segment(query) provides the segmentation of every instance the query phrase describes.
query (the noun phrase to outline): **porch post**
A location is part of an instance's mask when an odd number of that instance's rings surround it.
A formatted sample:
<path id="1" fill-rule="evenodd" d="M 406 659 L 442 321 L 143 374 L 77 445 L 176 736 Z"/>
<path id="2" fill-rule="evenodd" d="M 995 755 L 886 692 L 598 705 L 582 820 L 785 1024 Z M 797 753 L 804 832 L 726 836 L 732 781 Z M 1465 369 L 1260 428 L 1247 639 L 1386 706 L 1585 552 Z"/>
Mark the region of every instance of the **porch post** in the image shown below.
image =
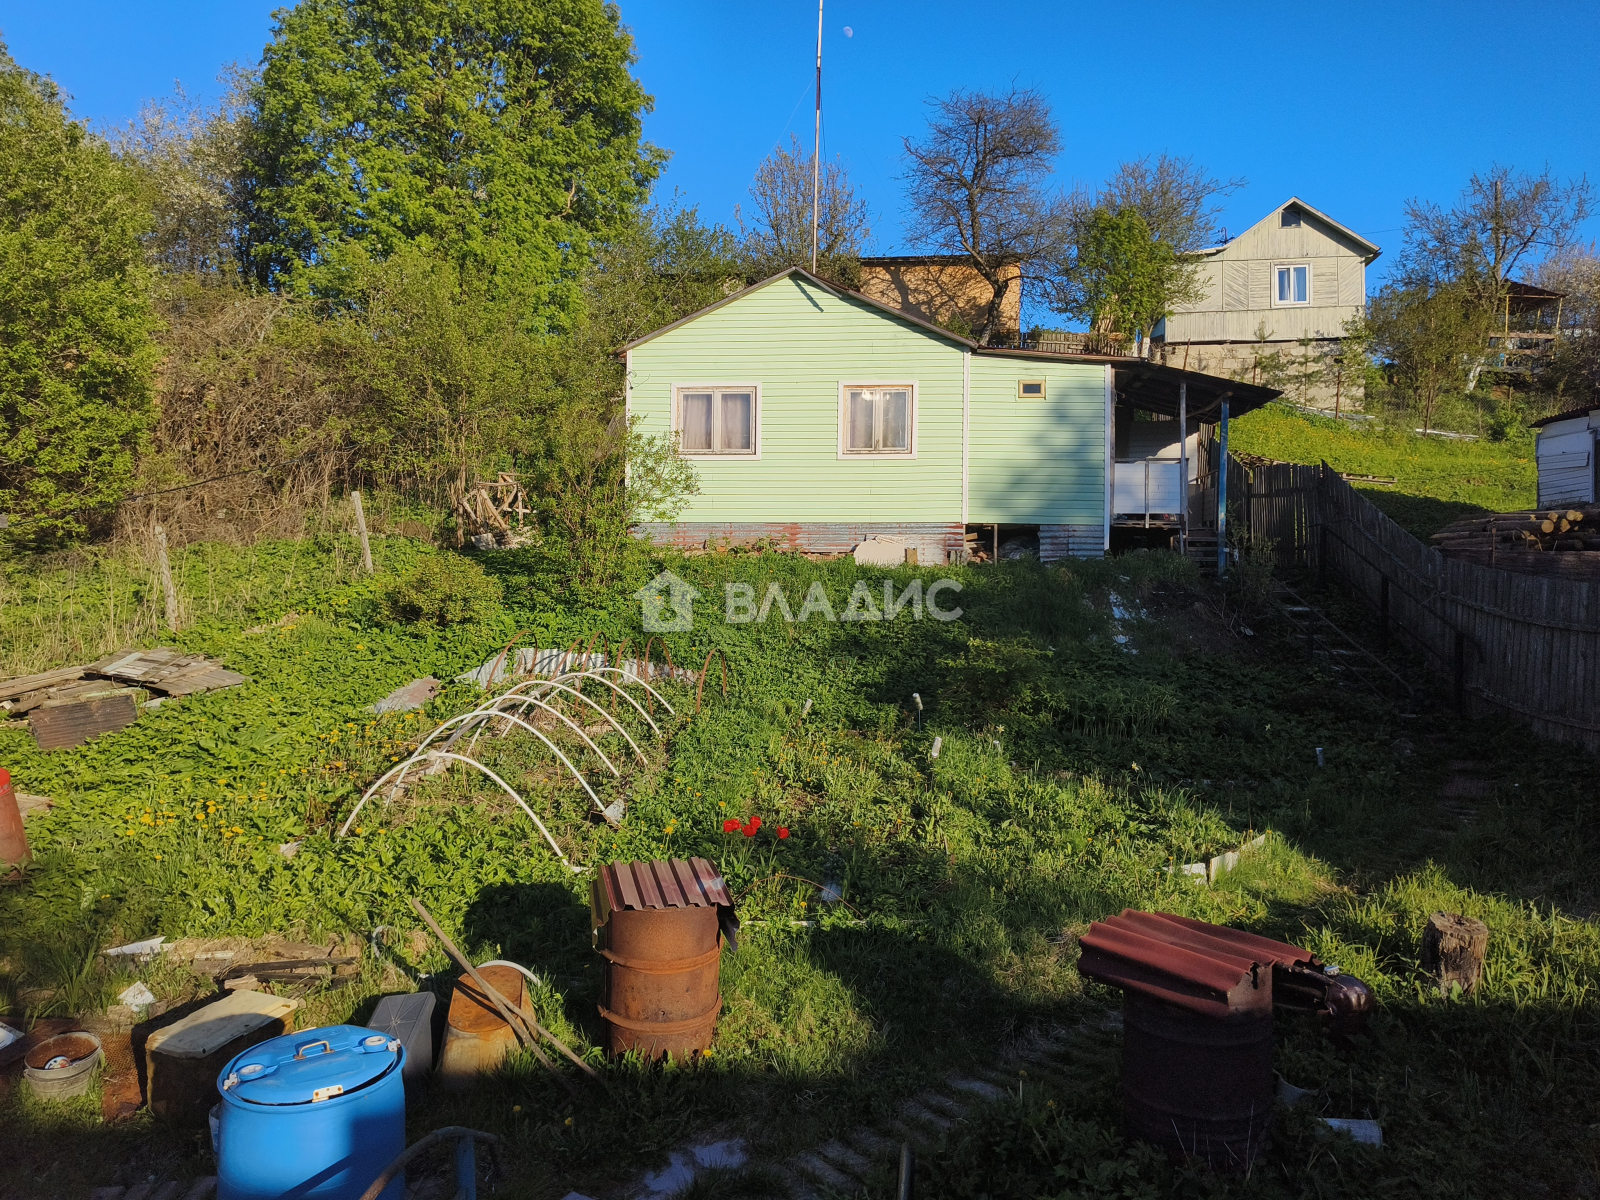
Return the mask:
<path id="1" fill-rule="evenodd" d="M 1186 380 L 1180 382 L 1178 415 L 1180 428 L 1179 446 L 1180 450 L 1179 461 L 1180 471 L 1179 490 L 1180 500 L 1179 545 L 1180 553 L 1187 555 L 1187 532 L 1189 499 L 1187 475 L 1186 426 Z"/>
<path id="2" fill-rule="evenodd" d="M 1219 443 L 1219 461 L 1217 527 L 1217 572 L 1219 578 L 1225 577 L 1227 562 L 1226 540 L 1228 460 L 1229 397 L 1225 393 L 1221 400 Z"/>

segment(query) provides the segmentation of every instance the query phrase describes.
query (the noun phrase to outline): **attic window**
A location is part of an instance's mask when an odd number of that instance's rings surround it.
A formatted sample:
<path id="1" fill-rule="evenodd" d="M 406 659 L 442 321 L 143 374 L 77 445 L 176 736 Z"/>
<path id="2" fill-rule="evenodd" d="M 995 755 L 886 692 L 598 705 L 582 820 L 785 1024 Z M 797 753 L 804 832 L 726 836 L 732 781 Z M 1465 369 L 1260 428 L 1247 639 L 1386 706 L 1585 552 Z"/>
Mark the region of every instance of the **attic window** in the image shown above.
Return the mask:
<path id="1" fill-rule="evenodd" d="M 1293 228 L 1302 226 L 1302 214 L 1298 209 L 1286 208 L 1280 211 L 1280 223 L 1282 228 Z"/>
<path id="2" fill-rule="evenodd" d="M 1044 380 L 1019 380 L 1017 394 L 1020 399 L 1044 399 L 1046 395 L 1046 385 Z"/>

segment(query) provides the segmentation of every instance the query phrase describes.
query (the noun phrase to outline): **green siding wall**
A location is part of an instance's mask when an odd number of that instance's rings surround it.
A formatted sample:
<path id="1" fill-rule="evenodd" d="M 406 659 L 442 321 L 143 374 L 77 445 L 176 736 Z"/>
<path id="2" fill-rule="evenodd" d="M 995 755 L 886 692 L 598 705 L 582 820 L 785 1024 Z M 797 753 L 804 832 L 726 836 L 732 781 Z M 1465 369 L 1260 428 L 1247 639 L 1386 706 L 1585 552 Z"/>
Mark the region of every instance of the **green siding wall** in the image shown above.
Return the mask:
<path id="1" fill-rule="evenodd" d="M 679 518 L 683 522 L 957 522 L 961 521 L 962 347 L 873 309 L 789 276 L 637 347 L 631 354 L 630 410 L 651 434 L 670 429 L 673 385 L 705 383 L 760 383 L 759 458 L 694 459 L 701 487 Z M 912 381 L 918 384 L 914 459 L 839 459 L 839 384 Z"/>
<path id="2" fill-rule="evenodd" d="M 982 524 L 995 523 L 1097 525 L 1102 523 L 1105 505 L 1105 369 L 1097 364 L 1057 363 L 1013 357 L 976 354 L 972 357 L 969 468 L 969 522 Z M 1045 379 L 1046 399 L 1018 399 L 1016 386 L 1021 379 Z"/>
<path id="3" fill-rule="evenodd" d="M 963 348 L 878 309 L 789 276 L 647 342 L 631 352 L 630 410 L 651 434 L 670 430 L 674 384 L 760 384 L 759 457 L 695 458 L 701 491 L 678 518 L 681 522 L 954 523 L 962 521 Z M 1104 515 L 1105 379 L 1103 366 L 974 354 L 971 359 L 968 521 L 975 523 L 1100 525 Z M 839 459 L 839 384 L 917 383 L 915 459 Z M 1048 392 L 1044 401 L 1017 399 L 1017 380 L 1045 378 Z"/>

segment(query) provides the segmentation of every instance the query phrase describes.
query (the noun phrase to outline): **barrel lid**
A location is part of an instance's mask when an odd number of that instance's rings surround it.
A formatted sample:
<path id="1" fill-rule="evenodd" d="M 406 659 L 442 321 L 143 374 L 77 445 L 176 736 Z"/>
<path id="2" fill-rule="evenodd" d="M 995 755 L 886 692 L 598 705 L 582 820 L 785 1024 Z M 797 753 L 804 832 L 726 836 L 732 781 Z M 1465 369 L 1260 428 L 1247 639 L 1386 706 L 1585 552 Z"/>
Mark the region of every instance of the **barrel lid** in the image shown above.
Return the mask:
<path id="1" fill-rule="evenodd" d="M 322 1102 L 367 1086 L 400 1067 L 404 1054 L 399 1042 L 370 1029 L 343 1025 L 308 1030 L 267 1040 L 233 1058 L 219 1078 L 219 1088 L 245 1103 L 281 1106 Z"/>

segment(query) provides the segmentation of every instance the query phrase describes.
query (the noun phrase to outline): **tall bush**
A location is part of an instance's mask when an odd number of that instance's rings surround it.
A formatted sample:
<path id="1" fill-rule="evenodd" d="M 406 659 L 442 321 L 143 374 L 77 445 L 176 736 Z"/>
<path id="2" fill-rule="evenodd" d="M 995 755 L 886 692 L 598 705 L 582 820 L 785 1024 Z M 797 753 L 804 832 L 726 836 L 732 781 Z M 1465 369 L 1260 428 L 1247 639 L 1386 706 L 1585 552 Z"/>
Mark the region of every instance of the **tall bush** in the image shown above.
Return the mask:
<path id="1" fill-rule="evenodd" d="M 10 537 L 37 542 L 78 535 L 105 521 L 134 479 L 137 449 L 154 419 L 153 376 L 160 353 L 152 337 L 158 327 L 141 237 L 151 222 L 134 177 L 105 144 L 71 119 L 54 83 L 17 66 L 0 43 L 0 512 L 9 516 Z"/>

